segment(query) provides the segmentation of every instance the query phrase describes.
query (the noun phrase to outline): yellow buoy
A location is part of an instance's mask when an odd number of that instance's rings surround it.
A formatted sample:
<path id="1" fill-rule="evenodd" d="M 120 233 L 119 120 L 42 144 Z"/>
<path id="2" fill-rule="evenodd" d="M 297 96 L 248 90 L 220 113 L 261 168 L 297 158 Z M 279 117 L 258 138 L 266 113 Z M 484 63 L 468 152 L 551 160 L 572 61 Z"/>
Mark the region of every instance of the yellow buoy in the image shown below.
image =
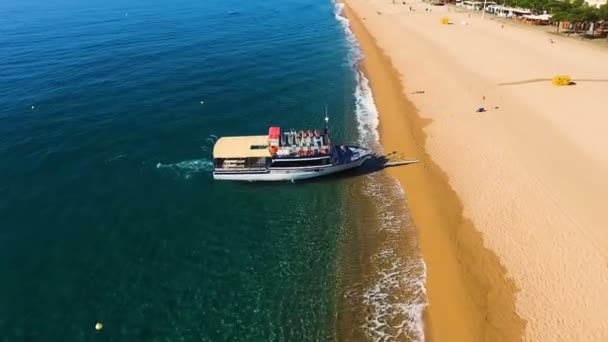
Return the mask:
<path id="1" fill-rule="evenodd" d="M 568 75 L 557 75 L 552 78 L 552 84 L 555 86 L 561 86 L 570 85 L 571 83 L 571 77 Z"/>
<path id="2" fill-rule="evenodd" d="M 450 24 L 450 22 L 449 18 L 445 17 L 441 18 L 441 24 L 446 25 Z"/>
<path id="3" fill-rule="evenodd" d="M 95 326 L 95 328 L 98 332 L 99 331 L 103 329 L 103 324 L 99 322 L 97 322 Z"/>

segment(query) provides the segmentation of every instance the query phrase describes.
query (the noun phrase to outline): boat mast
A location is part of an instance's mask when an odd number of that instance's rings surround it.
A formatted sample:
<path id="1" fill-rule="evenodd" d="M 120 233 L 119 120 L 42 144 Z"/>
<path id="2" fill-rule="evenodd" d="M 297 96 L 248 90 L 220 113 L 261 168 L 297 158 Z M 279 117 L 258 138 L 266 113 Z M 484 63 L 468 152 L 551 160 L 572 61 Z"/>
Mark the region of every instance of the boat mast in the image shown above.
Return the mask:
<path id="1" fill-rule="evenodd" d="M 327 136 L 329 133 L 328 122 L 329 122 L 327 106 L 326 104 L 325 109 L 325 132 L 324 132 Z"/>

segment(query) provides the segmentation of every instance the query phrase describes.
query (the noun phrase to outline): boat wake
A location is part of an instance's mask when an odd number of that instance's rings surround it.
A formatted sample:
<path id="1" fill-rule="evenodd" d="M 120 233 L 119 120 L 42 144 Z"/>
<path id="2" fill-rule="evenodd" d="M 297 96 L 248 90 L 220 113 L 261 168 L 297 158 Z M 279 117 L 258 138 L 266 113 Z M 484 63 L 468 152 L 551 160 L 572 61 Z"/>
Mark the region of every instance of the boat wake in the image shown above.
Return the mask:
<path id="1" fill-rule="evenodd" d="M 187 160 L 169 164 L 157 163 L 156 168 L 173 172 L 177 175 L 182 176 L 187 179 L 198 173 L 209 172 L 213 171 L 213 162 L 209 160 L 205 159 L 194 159 L 192 160 Z"/>
<path id="2" fill-rule="evenodd" d="M 377 229 L 377 233 L 382 245 L 371 258 L 372 278 L 366 289 L 360 292 L 360 299 L 369 314 L 365 315 L 365 332 L 373 341 L 392 341 L 399 340 L 424 341 L 424 330 L 422 317 L 423 311 L 427 304 L 426 291 L 426 269 L 417 244 L 415 228 L 411 220 L 403 190 L 397 180 L 384 173 L 372 173 L 365 177 L 362 194 L 372 206 L 375 214 L 374 225 Z M 349 21 L 341 14 L 345 5 L 335 3 L 336 18 L 344 29 L 349 51 L 349 61 L 355 74 L 356 85 L 354 90 L 355 108 L 359 139 L 358 143 L 379 154 L 384 153 L 379 139 L 378 126 L 379 122 L 378 113 L 369 82 L 363 73 L 357 67 L 363 56 L 355 37 L 349 26 Z"/>
<path id="3" fill-rule="evenodd" d="M 129 155 L 125 153 L 123 154 L 118 154 L 111 157 L 105 160 L 105 163 L 111 163 L 117 161 L 121 159 L 123 159 Z"/>

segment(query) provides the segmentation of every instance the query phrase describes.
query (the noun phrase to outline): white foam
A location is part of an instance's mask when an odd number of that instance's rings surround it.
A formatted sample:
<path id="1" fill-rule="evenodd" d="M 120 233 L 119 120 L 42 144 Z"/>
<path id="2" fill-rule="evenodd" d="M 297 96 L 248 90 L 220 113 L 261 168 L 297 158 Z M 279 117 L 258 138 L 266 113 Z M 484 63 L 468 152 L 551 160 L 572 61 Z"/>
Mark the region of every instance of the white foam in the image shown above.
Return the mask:
<path id="1" fill-rule="evenodd" d="M 363 58 L 363 54 L 360 48 L 357 40 L 350 28 L 350 23 L 348 19 L 342 15 L 344 8 L 344 4 L 340 3 L 334 3 L 334 9 L 335 17 L 341 25 L 344 31 L 347 42 L 348 43 L 349 53 L 348 55 L 350 64 L 354 66 Z"/>
<path id="2" fill-rule="evenodd" d="M 371 263 L 375 270 L 376 275 L 372 285 L 363 292 L 363 302 L 367 307 L 370 313 L 366 320 L 365 328 L 370 338 L 375 341 L 411 340 L 416 341 L 424 341 L 422 314 L 427 303 L 425 286 L 426 280 L 426 267 L 418 252 L 418 247 L 413 223 L 405 210 L 405 198 L 396 179 L 382 173 L 370 175 L 366 180 L 362 193 L 365 197 L 370 197 L 375 209 L 380 231 L 387 236 L 381 249 L 372 258 Z M 410 244 L 403 246 L 403 236 L 412 237 L 405 240 Z"/>
<path id="3" fill-rule="evenodd" d="M 379 138 L 378 127 L 379 123 L 378 114 L 371 88 L 369 86 L 369 82 L 362 72 L 357 70 L 356 75 L 357 84 L 355 90 L 355 112 L 358 124 L 359 139 L 359 143 L 375 150 L 380 153 L 382 152 L 382 148 L 379 143 Z"/>
<path id="4" fill-rule="evenodd" d="M 366 318 L 365 330 L 373 341 L 389 341 L 407 339 L 417 341 L 424 341 L 422 313 L 427 304 L 425 285 L 426 281 L 426 267 L 418 251 L 414 227 L 406 211 L 405 195 L 398 181 L 383 173 L 368 174 L 362 193 L 375 205 L 380 230 L 386 233 L 388 237 L 383 247 L 373 258 L 372 263 L 376 270 L 377 277 L 372 286 L 363 292 L 363 301 L 370 313 Z M 355 98 L 355 115 L 357 120 L 359 143 L 378 153 L 383 153 L 379 140 L 378 126 L 379 122 L 378 113 L 369 83 L 365 75 L 356 67 L 364 56 L 354 35 L 349 26 L 349 21 L 342 14 L 345 5 L 336 3 L 335 8 L 336 18 L 343 27 L 349 48 L 349 59 L 356 77 Z M 406 253 L 402 250 L 400 234 L 407 234 L 412 237 Z M 403 232 L 403 228 L 410 231 Z"/>
<path id="5" fill-rule="evenodd" d="M 371 313 L 367 320 L 368 334 L 376 341 L 399 340 L 406 339 L 416 341 L 424 341 L 422 315 L 423 310 L 427 304 L 425 288 L 425 275 L 426 271 L 424 263 L 418 258 L 413 258 L 405 260 L 389 247 L 376 254 L 374 263 L 383 265 L 382 269 L 378 270 L 379 278 L 363 295 L 364 301 Z M 400 297 L 407 297 L 407 301 L 399 298 Z"/>
<path id="6" fill-rule="evenodd" d="M 349 48 L 349 60 L 353 69 L 356 73 L 355 104 L 355 112 L 358 124 L 359 142 L 362 145 L 373 149 L 377 152 L 381 152 L 381 147 L 379 144 L 379 136 L 377 128 L 379 123 L 378 114 L 371 89 L 369 86 L 369 82 L 363 73 L 356 68 L 357 65 L 364 57 L 357 40 L 350 28 L 350 21 L 342 15 L 344 8 L 344 4 L 340 3 L 335 3 L 335 16 L 343 28 Z"/>
<path id="7" fill-rule="evenodd" d="M 213 170 L 213 162 L 209 160 L 203 159 L 195 159 L 189 160 L 182 161 L 175 163 L 167 164 L 157 163 L 156 168 L 159 169 L 166 169 L 174 171 L 178 174 L 183 175 L 186 179 L 197 173 L 205 172 L 209 172 Z"/>

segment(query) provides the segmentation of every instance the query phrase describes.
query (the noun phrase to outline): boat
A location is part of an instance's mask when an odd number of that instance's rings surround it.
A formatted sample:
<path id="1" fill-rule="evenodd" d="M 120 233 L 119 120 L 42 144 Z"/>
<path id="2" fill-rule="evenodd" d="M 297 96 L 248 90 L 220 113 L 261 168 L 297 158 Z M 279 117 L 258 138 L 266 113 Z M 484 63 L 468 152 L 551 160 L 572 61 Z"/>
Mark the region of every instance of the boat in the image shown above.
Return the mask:
<path id="1" fill-rule="evenodd" d="M 314 178 L 336 173 L 359 167 L 371 156 L 370 151 L 364 148 L 353 145 L 334 145 L 329 137 L 328 120 L 326 115 L 325 120 L 326 124 L 323 132 L 316 130 L 290 130 L 282 133 L 280 127 L 270 127 L 267 135 L 221 137 L 215 143 L 213 150 L 213 178 L 218 180 L 247 181 L 251 182 L 264 181 L 294 181 Z"/>

